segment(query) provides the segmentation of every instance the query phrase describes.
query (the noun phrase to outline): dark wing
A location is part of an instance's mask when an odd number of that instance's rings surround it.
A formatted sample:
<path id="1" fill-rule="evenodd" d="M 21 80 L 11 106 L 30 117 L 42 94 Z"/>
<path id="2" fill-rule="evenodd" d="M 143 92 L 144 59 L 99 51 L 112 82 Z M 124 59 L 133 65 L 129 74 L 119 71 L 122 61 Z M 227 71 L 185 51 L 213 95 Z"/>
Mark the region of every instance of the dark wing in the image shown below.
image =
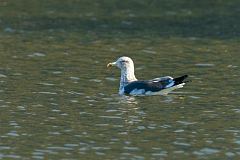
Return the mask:
<path id="1" fill-rule="evenodd" d="M 138 90 L 143 89 L 145 93 L 146 92 L 150 91 L 153 92 L 157 92 L 161 90 L 169 87 L 173 85 L 174 85 L 173 78 L 171 77 L 164 77 L 160 78 L 156 78 L 152 80 L 144 81 L 135 81 L 130 83 L 126 86 L 124 88 L 124 93 L 128 94 L 132 93 L 130 92 L 136 89 Z"/>

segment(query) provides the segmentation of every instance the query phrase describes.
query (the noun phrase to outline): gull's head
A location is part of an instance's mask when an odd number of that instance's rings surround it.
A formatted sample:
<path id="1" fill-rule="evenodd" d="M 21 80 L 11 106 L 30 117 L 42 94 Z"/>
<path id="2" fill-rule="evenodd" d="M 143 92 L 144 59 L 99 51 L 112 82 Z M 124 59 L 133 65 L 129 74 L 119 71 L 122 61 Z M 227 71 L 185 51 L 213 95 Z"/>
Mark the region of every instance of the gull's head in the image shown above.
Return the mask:
<path id="1" fill-rule="evenodd" d="M 116 66 L 122 70 L 126 70 L 126 69 L 130 68 L 134 69 L 134 64 L 131 58 L 127 57 L 123 56 L 125 57 L 121 57 L 116 60 L 118 61 L 113 62 L 108 64 L 107 67 L 109 67 Z"/>

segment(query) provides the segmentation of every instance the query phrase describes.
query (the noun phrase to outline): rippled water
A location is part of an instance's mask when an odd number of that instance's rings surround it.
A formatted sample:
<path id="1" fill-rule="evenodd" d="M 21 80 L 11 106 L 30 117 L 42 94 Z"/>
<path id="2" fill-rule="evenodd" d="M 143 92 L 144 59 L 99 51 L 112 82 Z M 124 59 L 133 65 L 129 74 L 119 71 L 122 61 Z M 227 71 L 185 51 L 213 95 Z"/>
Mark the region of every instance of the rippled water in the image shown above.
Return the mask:
<path id="1" fill-rule="evenodd" d="M 235 35 L 239 35 L 239 22 L 232 29 L 229 24 L 222 26 L 222 21 L 218 19 L 209 27 L 215 27 L 215 30 L 200 31 L 194 19 L 182 18 L 190 22 L 172 25 L 173 17 L 196 16 L 200 13 L 194 9 L 182 10 L 176 10 L 184 4 L 177 3 L 172 8 L 164 1 L 162 11 L 155 10 L 147 12 L 147 19 L 138 19 L 143 16 L 139 10 L 146 3 L 134 2 L 139 5 L 128 8 L 122 4 L 118 8 L 116 2 L 106 1 L 102 4 L 94 1 L 92 10 L 88 8 L 90 4 L 84 1 L 75 5 L 71 2 L 58 3 L 53 0 L 46 4 L 35 1 L 31 1 L 32 10 L 24 11 L 24 5 L 20 3 L 0 2 L 0 6 L 5 9 L 0 11 L 0 44 L 0 159 L 140 159 L 238 159 L 240 155 L 240 105 L 239 59 L 240 41 Z M 166 96 L 148 96 L 144 97 L 118 96 L 119 74 L 119 69 L 107 69 L 106 64 L 115 60 L 122 55 L 131 56 L 135 62 L 137 79 L 149 79 L 164 75 L 178 76 L 189 73 L 191 82 L 184 87 Z M 222 14 L 227 13 L 234 15 L 228 22 L 233 26 L 232 19 L 240 17 L 235 14 L 234 2 L 225 3 L 215 2 L 214 13 L 222 9 Z M 168 20 L 159 22 L 147 20 L 153 18 L 155 14 L 167 16 Z M 112 5 L 116 10 L 111 18 L 107 17 L 107 10 L 112 11 Z M 203 3 L 202 9 L 206 7 L 208 3 Z"/>

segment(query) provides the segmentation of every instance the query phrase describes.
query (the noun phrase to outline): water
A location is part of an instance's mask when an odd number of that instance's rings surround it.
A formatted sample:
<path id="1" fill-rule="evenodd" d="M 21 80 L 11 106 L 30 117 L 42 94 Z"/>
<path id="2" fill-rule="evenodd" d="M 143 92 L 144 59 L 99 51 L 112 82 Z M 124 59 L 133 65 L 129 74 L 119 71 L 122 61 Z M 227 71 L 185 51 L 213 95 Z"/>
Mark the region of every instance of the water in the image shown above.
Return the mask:
<path id="1" fill-rule="evenodd" d="M 240 159 L 240 146 L 239 65 L 239 16 L 238 1 L 225 2 L 219 1 L 213 2 L 203 1 L 199 2 L 171 1 L 152 2 L 148 1 L 130 2 L 105 1 L 101 2 L 95 1 L 34 1 L 23 0 L 18 2 L 0 1 L 0 102 L 0 159 L 139 159 Z M 164 75 L 178 76 L 189 73 L 191 82 L 184 87 L 167 96 L 132 97 L 118 95 L 119 69 L 107 69 L 106 64 L 123 55 L 132 57 L 135 62 L 136 76 L 140 79 L 149 79 Z"/>

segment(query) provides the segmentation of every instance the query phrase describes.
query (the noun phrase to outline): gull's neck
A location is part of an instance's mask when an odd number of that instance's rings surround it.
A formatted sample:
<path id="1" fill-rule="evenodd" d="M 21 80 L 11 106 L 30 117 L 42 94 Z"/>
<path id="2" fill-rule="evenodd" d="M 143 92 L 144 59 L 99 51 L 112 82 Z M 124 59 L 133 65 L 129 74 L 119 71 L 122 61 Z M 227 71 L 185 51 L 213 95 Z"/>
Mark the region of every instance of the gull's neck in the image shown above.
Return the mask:
<path id="1" fill-rule="evenodd" d="M 120 81 L 119 94 L 123 94 L 124 90 L 124 87 L 131 82 L 135 81 L 137 80 L 134 73 L 134 67 L 132 66 L 133 67 L 129 67 L 125 69 L 121 69 L 121 77 Z"/>

